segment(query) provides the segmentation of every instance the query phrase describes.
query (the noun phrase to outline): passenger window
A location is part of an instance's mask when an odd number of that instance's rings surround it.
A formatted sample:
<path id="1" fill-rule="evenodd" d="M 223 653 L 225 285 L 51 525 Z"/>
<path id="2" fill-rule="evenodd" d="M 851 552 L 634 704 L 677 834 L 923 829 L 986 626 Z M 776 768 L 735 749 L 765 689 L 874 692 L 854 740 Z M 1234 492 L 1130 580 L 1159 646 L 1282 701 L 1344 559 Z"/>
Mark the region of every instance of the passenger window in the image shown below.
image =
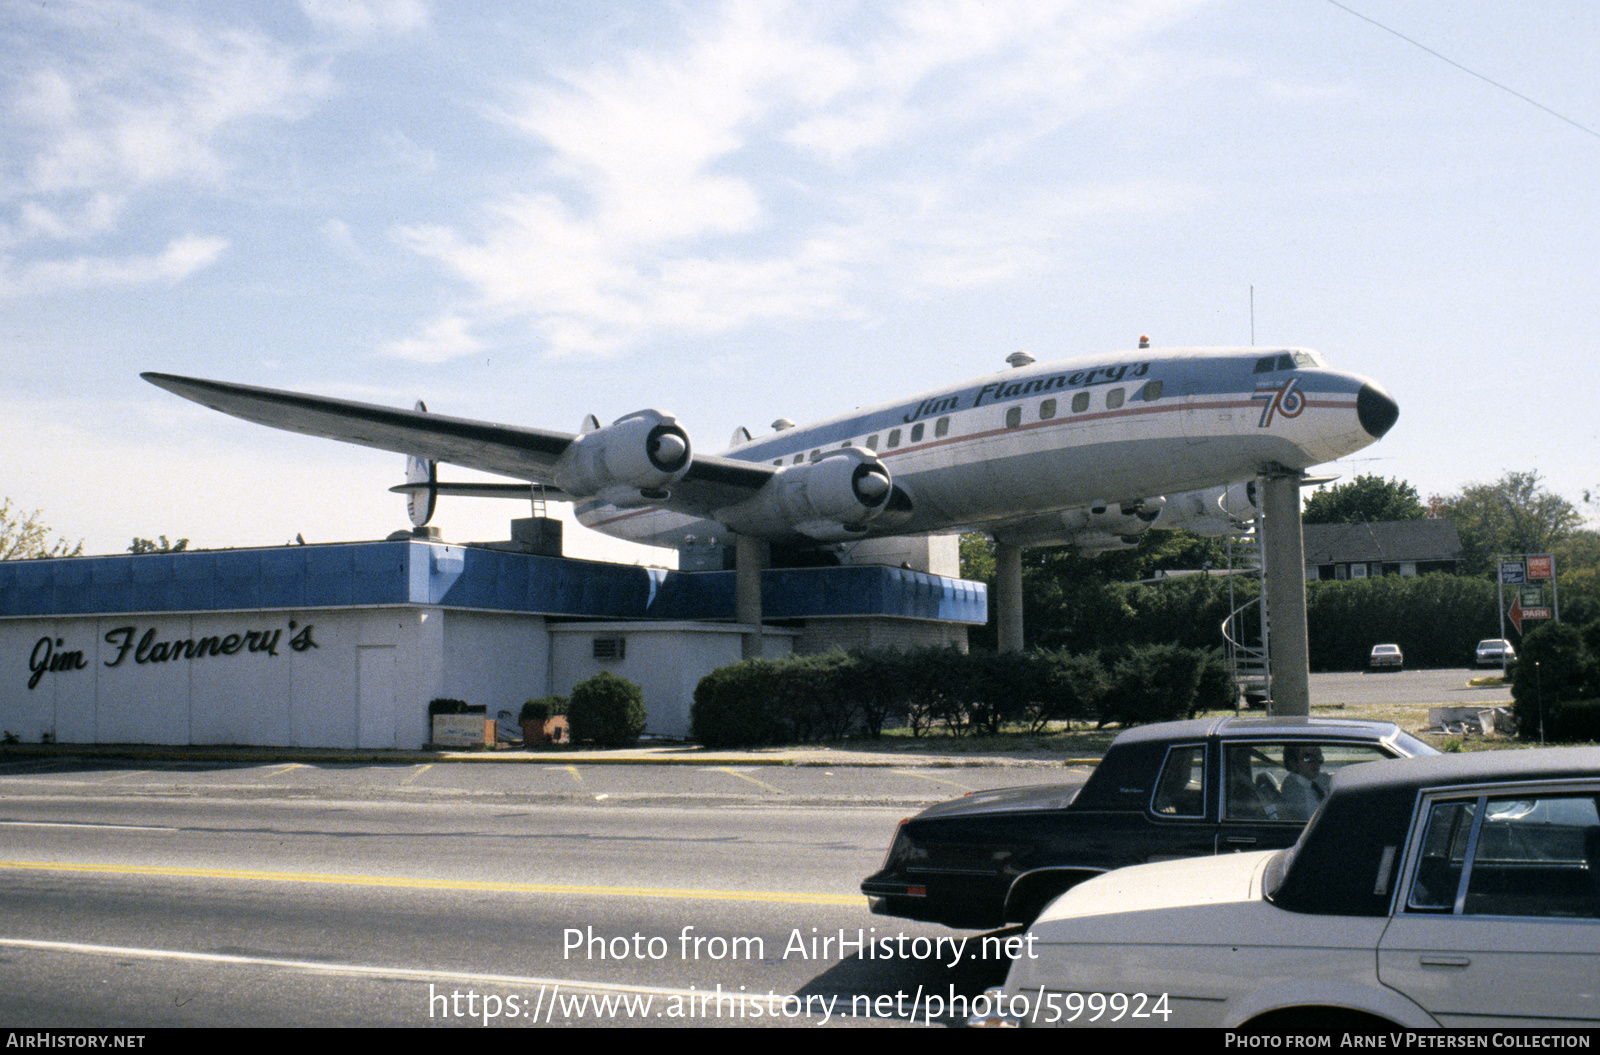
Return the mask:
<path id="1" fill-rule="evenodd" d="M 810 452 L 809 459 L 810 461 L 814 462 L 820 459 L 821 455 L 820 449 L 815 449 Z"/>
<path id="2" fill-rule="evenodd" d="M 937 419 L 935 427 L 935 437 L 940 438 L 944 437 L 948 434 L 950 422 L 950 418 L 948 416 Z"/>
<path id="3" fill-rule="evenodd" d="M 1040 420 L 1048 420 L 1054 417 L 1056 413 L 1057 405 L 1055 399 L 1046 399 L 1040 405 Z"/>
<path id="4" fill-rule="evenodd" d="M 1155 813 L 1173 817 L 1200 817 L 1204 815 L 1204 745 L 1170 747 L 1152 802 L 1152 808 Z"/>
<path id="5" fill-rule="evenodd" d="M 1427 911 L 1453 911 L 1459 890 L 1459 884 L 1476 809 L 1475 800 L 1434 803 L 1428 813 L 1427 824 L 1419 851 L 1417 867 L 1407 898 L 1408 909 Z"/>
<path id="6" fill-rule="evenodd" d="M 805 459 L 805 455 L 801 453 L 797 454 L 793 457 L 793 464 L 798 464 L 802 463 Z"/>
<path id="7" fill-rule="evenodd" d="M 887 439 L 887 447 L 892 449 L 898 447 L 900 443 L 901 434 L 899 429 L 894 429 L 889 432 Z"/>
<path id="8" fill-rule="evenodd" d="M 1281 820 L 1302 823 L 1308 819 L 1326 795 L 1332 775 L 1344 766 L 1389 757 L 1374 745 L 1278 741 L 1230 745 L 1225 754 L 1224 817 L 1233 821 Z"/>
<path id="9" fill-rule="evenodd" d="M 1008 428 L 1015 428 L 1020 426 L 1022 418 L 1022 410 L 1020 406 L 1013 406 L 1007 410 L 1005 421 Z"/>
<path id="10" fill-rule="evenodd" d="M 1108 391 L 1106 398 L 1106 404 L 1109 409 L 1116 409 L 1121 407 L 1124 402 L 1124 391 L 1121 387 Z"/>
<path id="11" fill-rule="evenodd" d="M 1163 381 L 1155 380 L 1146 383 L 1142 391 L 1142 397 L 1144 401 L 1153 402 L 1161 397 L 1163 389 Z"/>
<path id="12" fill-rule="evenodd" d="M 865 445 L 869 450 L 877 450 L 879 438 L 877 434 L 873 434 L 867 438 Z"/>
<path id="13" fill-rule="evenodd" d="M 1600 887 L 1593 879 L 1600 867 L 1600 815 L 1593 791 L 1586 793 L 1545 793 L 1534 798 L 1507 794 L 1430 803 L 1405 906 L 1413 911 L 1495 916 L 1600 919 Z"/>
<path id="14" fill-rule="evenodd" d="M 1073 413 L 1082 413 L 1088 409 L 1090 402 L 1090 394 L 1086 391 L 1082 391 L 1074 394 L 1071 404 L 1071 409 Z"/>
<path id="15" fill-rule="evenodd" d="M 923 423 L 918 423 L 912 427 L 909 439 L 913 443 L 921 441 L 925 428 Z"/>

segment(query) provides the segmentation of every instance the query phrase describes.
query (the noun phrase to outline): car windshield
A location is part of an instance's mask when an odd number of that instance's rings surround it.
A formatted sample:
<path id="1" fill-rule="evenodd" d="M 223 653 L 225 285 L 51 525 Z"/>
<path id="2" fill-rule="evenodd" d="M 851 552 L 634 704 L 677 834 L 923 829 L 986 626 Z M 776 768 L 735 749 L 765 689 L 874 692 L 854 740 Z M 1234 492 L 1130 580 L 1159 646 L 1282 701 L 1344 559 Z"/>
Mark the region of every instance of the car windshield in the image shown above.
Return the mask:
<path id="1" fill-rule="evenodd" d="M 1426 742 L 1408 733 L 1401 731 L 1395 735 L 1392 742 L 1402 753 L 1410 757 L 1440 754 L 1438 750 Z"/>

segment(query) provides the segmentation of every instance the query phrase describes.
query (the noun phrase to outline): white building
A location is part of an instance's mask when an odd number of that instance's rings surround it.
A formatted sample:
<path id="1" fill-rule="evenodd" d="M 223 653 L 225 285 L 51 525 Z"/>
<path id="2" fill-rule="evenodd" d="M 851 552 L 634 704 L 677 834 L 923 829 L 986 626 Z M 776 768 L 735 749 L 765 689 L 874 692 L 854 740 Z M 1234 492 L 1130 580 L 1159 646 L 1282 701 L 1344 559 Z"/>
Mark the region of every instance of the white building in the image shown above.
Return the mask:
<path id="1" fill-rule="evenodd" d="M 515 714 L 526 699 L 560 693 L 604 668 L 641 685 L 648 712 L 647 734 L 686 736 L 694 687 L 704 674 L 741 658 L 741 628 L 733 624 L 733 573 L 667 571 L 416 540 L 0 562 L 0 729 L 24 742 L 415 748 L 428 741 L 427 703 L 441 696 Z M 765 654 L 862 644 L 965 644 L 966 626 L 986 620 L 984 585 L 900 568 L 855 566 L 764 572 Z"/>

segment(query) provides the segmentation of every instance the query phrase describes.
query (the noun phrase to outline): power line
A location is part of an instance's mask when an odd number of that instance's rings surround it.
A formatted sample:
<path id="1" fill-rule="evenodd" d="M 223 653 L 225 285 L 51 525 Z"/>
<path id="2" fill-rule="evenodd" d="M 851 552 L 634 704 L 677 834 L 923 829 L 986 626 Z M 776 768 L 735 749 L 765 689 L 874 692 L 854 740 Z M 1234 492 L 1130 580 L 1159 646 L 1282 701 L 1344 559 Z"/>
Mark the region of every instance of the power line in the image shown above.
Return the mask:
<path id="1" fill-rule="evenodd" d="M 1330 4 L 1397 37 L 1460 70 L 1535 107 L 1544 112 L 1592 136 L 1600 138 L 1600 132 L 1582 124 L 1549 107 L 1446 56 L 1422 43 L 1335 0 L 1327 0 Z"/>

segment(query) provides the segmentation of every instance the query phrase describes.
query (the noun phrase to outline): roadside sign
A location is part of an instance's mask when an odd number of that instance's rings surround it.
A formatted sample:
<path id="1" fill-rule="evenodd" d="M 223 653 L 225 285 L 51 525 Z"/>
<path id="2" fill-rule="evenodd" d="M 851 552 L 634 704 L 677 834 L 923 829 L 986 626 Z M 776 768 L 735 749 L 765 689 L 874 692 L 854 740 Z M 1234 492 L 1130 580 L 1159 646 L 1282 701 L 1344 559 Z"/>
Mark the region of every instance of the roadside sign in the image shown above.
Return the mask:
<path id="1" fill-rule="evenodd" d="M 1553 554 L 1532 554 L 1527 556 L 1527 566 L 1526 571 L 1528 579 L 1543 580 L 1549 580 L 1554 578 L 1553 561 Z"/>
<path id="2" fill-rule="evenodd" d="M 1519 587 L 1519 598 L 1524 614 L 1533 608 L 1544 605 L 1544 590 L 1541 585 L 1526 586 Z"/>
<path id="3" fill-rule="evenodd" d="M 1551 608 L 1542 606 L 1523 607 L 1521 603 L 1521 597 L 1517 596 L 1514 600 L 1508 615 L 1520 635 L 1523 631 L 1523 620 L 1542 619 L 1547 620 L 1553 618 L 1553 612 Z"/>
<path id="4" fill-rule="evenodd" d="M 1526 580 L 1526 570 L 1523 560 L 1504 560 L 1499 563 L 1500 575 L 1500 582 L 1505 585 L 1522 585 Z"/>

